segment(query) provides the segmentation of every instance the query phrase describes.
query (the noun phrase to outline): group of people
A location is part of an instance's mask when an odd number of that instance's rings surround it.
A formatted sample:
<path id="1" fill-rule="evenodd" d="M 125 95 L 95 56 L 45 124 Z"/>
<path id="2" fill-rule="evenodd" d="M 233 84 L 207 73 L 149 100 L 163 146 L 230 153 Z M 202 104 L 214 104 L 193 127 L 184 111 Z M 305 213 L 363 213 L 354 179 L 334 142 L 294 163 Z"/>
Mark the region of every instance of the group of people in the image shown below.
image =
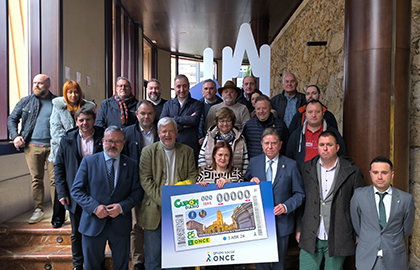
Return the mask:
<path id="1" fill-rule="evenodd" d="M 8 119 L 8 128 L 15 147 L 23 150 L 31 174 L 35 210 L 28 223 L 36 223 L 44 219 L 44 167 L 48 168 L 53 206 L 52 227 L 61 227 L 65 219 L 65 207 L 69 212 L 72 230 L 71 237 L 74 269 L 101 269 L 107 240 L 112 251 L 115 269 L 128 269 L 130 254 L 135 269 L 161 269 L 161 187 L 188 180 L 201 185 L 215 184 L 222 189 L 226 183 L 248 181 L 258 184 L 262 181 L 272 181 L 279 262 L 256 264 L 257 269 L 284 269 L 290 235 L 294 236 L 300 247 L 300 269 L 319 269 L 322 263 L 326 269 L 341 269 L 346 257 L 356 254 L 356 268 L 361 269 L 381 269 L 408 268 L 404 240 L 411 232 L 414 220 L 414 205 L 412 196 L 391 186 L 394 174 L 392 162 L 385 157 L 376 157 L 369 166 L 372 185 L 366 188 L 361 171 L 347 155 L 344 141 L 337 129 L 337 123 L 333 114 L 320 102 L 321 92 L 315 84 L 305 87 L 305 95 L 297 91 L 297 77 L 289 72 L 282 78 L 283 92 L 270 99 L 258 90 L 256 79 L 252 76 L 244 77 L 242 91 L 230 80 L 217 90 L 214 80 L 203 81 L 203 99 L 197 100 L 191 97 L 189 79 L 184 75 L 176 75 L 174 83 L 176 97 L 170 100 L 161 99 L 161 86 L 158 80 L 152 78 L 147 85 L 147 100 L 138 101 L 133 95 L 130 81 L 123 77 L 117 77 L 115 95 L 102 102 L 97 113 L 95 104 L 84 99 L 80 86 L 74 81 L 67 81 L 63 87 L 63 97 L 56 97 L 49 91 L 50 79 L 46 74 L 35 75 L 33 82 L 33 94 L 20 100 Z"/>

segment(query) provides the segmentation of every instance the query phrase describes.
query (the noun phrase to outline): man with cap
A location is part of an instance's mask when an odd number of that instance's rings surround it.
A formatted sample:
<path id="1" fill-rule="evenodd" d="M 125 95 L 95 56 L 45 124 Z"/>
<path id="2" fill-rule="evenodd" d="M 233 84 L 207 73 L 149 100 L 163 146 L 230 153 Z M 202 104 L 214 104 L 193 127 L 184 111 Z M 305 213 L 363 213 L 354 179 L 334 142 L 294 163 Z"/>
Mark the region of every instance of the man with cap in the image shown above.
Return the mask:
<path id="1" fill-rule="evenodd" d="M 235 83 L 231 81 L 227 81 L 223 87 L 218 88 L 218 93 L 222 96 L 223 102 L 215 105 L 211 107 L 208 113 L 206 121 L 206 130 L 213 125 L 214 119 L 217 111 L 224 107 L 229 107 L 235 114 L 236 120 L 236 124 L 235 124 L 238 129 L 242 131 L 245 124 L 250 118 L 249 112 L 246 106 L 235 101 L 242 91 L 235 85 Z"/>

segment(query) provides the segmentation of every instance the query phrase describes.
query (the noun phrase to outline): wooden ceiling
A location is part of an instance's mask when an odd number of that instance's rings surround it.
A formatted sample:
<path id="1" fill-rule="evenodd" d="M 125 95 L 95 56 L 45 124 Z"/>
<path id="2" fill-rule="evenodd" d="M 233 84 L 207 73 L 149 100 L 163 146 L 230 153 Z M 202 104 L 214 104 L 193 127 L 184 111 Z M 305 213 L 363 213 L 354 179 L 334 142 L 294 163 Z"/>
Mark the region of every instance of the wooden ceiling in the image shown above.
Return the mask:
<path id="1" fill-rule="evenodd" d="M 269 23 L 268 36 L 268 44 L 270 44 L 303 0 L 121 0 L 122 5 L 135 22 L 141 26 L 146 37 L 151 40 L 156 41 L 155 46 L 161 49 L 176 53 L 187 55 L 202 55 L 205 48 L 209 47 L 213 49 L 215 58 L 221 59 L 222 50 L 226 45 L 234 48 L 239 28 L 242 23 L 249 23 L 253 20 L 268 19 Z"/>

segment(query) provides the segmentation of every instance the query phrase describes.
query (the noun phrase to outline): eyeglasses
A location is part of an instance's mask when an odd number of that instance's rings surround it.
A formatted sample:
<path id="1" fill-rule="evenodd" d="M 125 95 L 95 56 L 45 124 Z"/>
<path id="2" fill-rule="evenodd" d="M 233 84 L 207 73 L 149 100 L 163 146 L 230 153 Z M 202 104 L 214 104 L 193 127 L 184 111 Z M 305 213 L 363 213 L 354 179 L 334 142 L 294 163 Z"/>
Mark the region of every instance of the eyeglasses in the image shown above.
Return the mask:
<path id="1" fill-rule="evenodd" d="M 232 120 L 218 120 L 218 123 L 224 124 L 228 124 L 232 123 Z"/>
<path id="2" fill-rule="evenodd" d="M 104 139 L 104 142 L 109 145 L 110 145 L 114 144 L 119 145 L 123 144 L 123 141 L 116 141 L 108 140 Z"/>
<path id="3" fill-rule="evenodd" d="M 130 88 L 130 85 L 117 85 L 117 88 Z"/>

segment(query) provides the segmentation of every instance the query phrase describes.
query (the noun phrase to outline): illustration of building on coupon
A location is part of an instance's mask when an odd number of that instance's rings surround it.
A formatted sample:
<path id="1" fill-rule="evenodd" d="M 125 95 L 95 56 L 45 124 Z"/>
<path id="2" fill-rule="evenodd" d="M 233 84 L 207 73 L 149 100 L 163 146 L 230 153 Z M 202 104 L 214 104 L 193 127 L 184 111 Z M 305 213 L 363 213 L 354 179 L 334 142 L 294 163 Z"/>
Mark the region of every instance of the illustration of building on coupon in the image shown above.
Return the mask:
<path id="1" fill-rule="evenodd" d="M 217 245 L 223 245 L 263 239 L 267 238 L 267 233 L 259 186 L 245 186 L 183 195 L 171 196 L 173 226 L 174 234 L 175 250 L 178 251 L 209 247 Z"/>

